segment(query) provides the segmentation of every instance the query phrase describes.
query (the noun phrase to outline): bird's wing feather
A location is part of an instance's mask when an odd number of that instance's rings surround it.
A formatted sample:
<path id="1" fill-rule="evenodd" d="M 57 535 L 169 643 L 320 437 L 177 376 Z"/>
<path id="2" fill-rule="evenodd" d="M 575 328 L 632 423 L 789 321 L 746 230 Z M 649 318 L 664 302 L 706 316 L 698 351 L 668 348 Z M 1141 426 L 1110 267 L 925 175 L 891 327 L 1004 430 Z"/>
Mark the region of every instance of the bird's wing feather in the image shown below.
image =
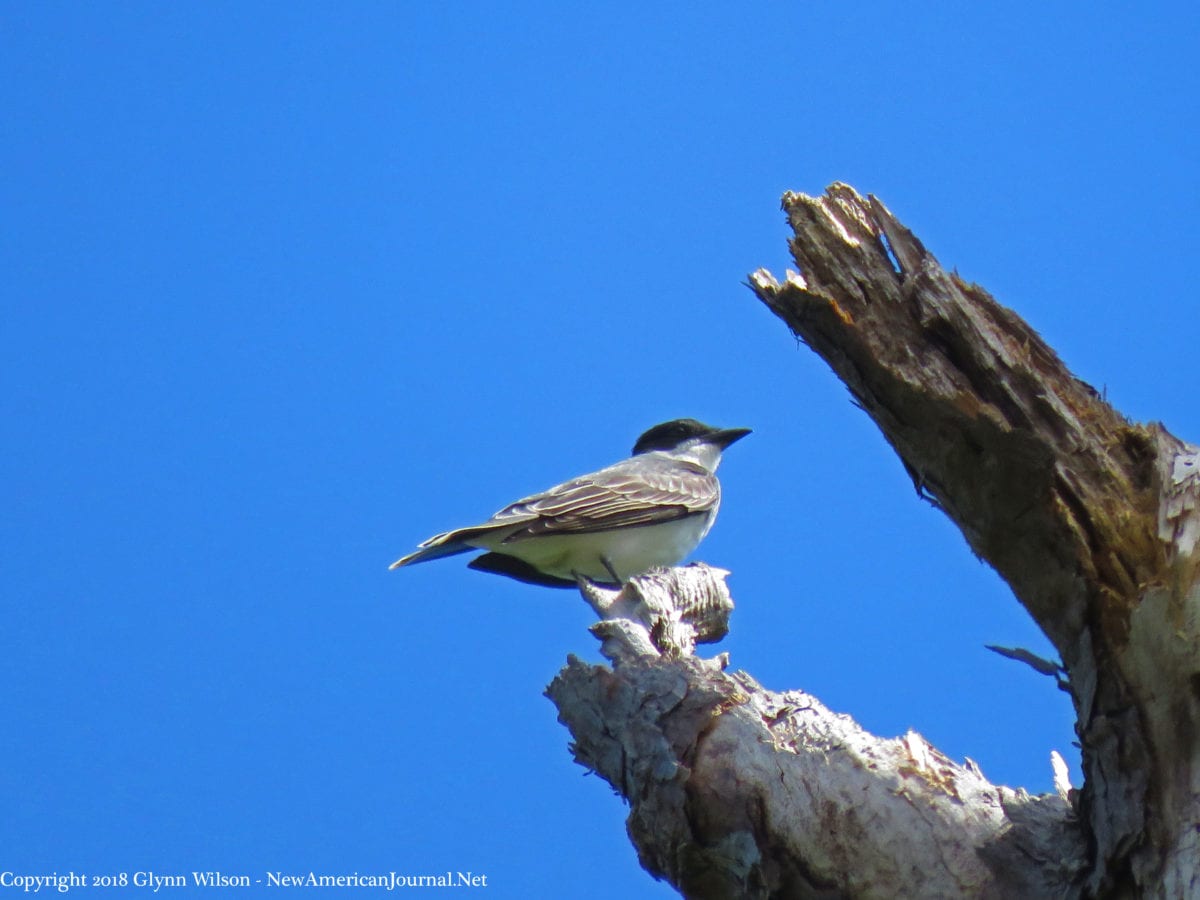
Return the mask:
<path id="1" fill-rule="evenodd" d="M 700 465 L 677 461 L 658 467 L 643 463 L 634 468 L 622 463 L 556 486 L 542 493 L 517 501 L 494 515 L 490 524 L 517 526 L 504 539 L 504 544 L 536 536 L 578 534 L 634 526 L 657 524 L 707 512 L 719 502 L 719 484 L 714 475 Z"/>

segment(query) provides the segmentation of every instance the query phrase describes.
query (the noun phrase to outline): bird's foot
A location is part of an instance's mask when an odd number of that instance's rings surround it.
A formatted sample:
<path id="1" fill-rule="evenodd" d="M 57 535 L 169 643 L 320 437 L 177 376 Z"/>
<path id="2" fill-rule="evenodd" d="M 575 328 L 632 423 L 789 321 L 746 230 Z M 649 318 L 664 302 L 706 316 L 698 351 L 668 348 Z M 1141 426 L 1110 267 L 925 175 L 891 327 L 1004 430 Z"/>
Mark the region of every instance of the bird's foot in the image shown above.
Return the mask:
<path id="1" fill-rule="evenodd" d="M 601 556 L 600 560 L 603 566 L 612 577 L 613 583 L 619 587 L 623 587 L 626 581 L 619 576 L 610 560 L 606 556 Z"/>

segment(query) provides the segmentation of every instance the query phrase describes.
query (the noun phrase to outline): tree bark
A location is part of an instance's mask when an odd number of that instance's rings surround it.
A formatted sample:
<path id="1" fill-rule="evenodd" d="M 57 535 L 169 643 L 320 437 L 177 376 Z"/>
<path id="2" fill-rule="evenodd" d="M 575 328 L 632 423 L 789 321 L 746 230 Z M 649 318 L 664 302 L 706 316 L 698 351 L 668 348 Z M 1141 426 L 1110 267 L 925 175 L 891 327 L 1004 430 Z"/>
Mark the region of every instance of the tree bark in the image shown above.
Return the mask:
<path id="1" fill-rule="evenodd" d="M 767 693 L 748 676 L 692 656 L 692 646 L 654 640 L 654 622 L 684 622 L 691 613 L 672 612 L 672 575 L 660 573 L 646 591 L 663 595 L 653 604 L 618 601 L 601 627 L 612 668 L 571 660 L 548 690 L 573 735 L 576 758 L 606 778 L 632 805 L 628 828 L 645 867 L 692 897 L 1200 897 L 1200 553 L 1200 451 L 1155 425 L 1131 424 L 1068 370 L 1030 326 L 979 288 L 946 271 L 879 201 L 836 183 L 820 199 L 788 193 L 783 204 L 795 235 L 790 244 L 798 269 L 779 282 L 762 269 L 750 277 L 756 295 L 833 368 L 899 455 L 919 492 L 959 526 L 974 552 L 994 566 L 1060 653 L 1076 715 L 1086 781 L 1080 793 L 1034 796 L 989 784 L 973 763 L 954 764 L 913 733 L 895 741 L 873 737 L 803 692 Z M 692 580 L 719 579 L 711 569 L 695 570 Z M 706 639 L 722 632 L 708 622 Z"/>

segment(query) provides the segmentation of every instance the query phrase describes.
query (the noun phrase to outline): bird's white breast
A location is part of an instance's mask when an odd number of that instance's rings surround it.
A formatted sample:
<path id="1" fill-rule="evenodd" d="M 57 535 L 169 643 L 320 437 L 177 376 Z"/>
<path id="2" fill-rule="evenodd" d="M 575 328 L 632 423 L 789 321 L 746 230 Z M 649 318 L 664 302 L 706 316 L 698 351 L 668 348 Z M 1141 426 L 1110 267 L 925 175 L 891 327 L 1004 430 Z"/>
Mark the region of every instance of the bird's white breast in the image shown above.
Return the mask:
<path id="1" fill-rule="evenodd" d="M 489 543 L 489 548 L 524 560 L 547 574 L 571 580 L 576 572 L 593 580 L 612 581 L 603 559 L 607 559 L 622 579 L 641 573 L 655 566 L 672 566 L 679 563 L 693 551 L 707 533 L 715 517 L 716 509 L 707 514 L 691 516 L 662 524 L 622 528 L 584 534 L 552 535 L 500 544 Z"/>

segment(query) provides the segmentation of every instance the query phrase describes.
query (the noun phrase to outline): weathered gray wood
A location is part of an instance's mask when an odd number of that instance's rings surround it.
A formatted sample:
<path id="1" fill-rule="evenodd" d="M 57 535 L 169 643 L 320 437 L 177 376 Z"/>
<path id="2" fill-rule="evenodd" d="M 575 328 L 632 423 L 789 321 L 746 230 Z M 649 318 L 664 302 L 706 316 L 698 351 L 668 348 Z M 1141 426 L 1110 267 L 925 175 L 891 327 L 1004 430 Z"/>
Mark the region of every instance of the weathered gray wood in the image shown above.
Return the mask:
<path id="1" fill-rule="evenodd" d="M 671 658 L 693 654 L 696 643 L 715 643 L 726 635 L 733 602 L 724 580 L 728 572 L 699 562 L 683 567 L 659 568 L 630 580 L 620 591 L 606 589 L 583 578 L 579 579 L 581 593 L 600 619 L 590 630 L 602 641 L 602 654 L 614 661 L 658 654 Z"/>
<path id="2" fill-rule="evenodd" d="M 1200 896 L 1200 451 L 1155 426 L 1131 424 L 1072 374 L 1033 330 L 981 288 L 944 271 L 914 236 L 878 201 L 836 184 L 821 198 L 788 194 L 783 202 L 795 235 L 790 246 L 800 270 L 779 282 L 763 270 L 750 277 L 754 292 L 830 365 L 899 454 L 920 493 L 947 513 L 976 553 L 994 566 L 1054 644 L 1063 662 L 1076 711 L 1086 779 L 1075 811 L 1059 794 L 1036 798 L 988 784 L 973 765 L 955 766 L 914 735 L 895 742 L 872 737 L 803 694 L 770 695 L 747 678 L 691 657 L 686 638 L 665 655 L 652 641 L 614 654 L 614 669 L 570 663 L 549 690 L 574 735 L 576 756 L 610 780 L 631 802 L 630 833 L 647 868 L 696 897 L 773 896 Z M 613 635 L 634 627 L 608 623 Z"/>
<path id="3" fill-rule="evenodd" d="M 1068 801 L 1056 794 L 1038 797 L 990 784 L 973 763 L 955 764 L 913 732 L 899 739 L 878 739 L 801 691 L 772 694 L 744 673 L 729 674 L 704 659 L 648 657 L 621 660 L 611 669 L 572 659 L 547 690 L 573 735 L 575 759 L 608 780 L 631 804 L 628 829 L 644 867 L 693 898 L 837 897 L 954 897 L 1061 898 L 1084 863 L 1085 850 Z"/>

